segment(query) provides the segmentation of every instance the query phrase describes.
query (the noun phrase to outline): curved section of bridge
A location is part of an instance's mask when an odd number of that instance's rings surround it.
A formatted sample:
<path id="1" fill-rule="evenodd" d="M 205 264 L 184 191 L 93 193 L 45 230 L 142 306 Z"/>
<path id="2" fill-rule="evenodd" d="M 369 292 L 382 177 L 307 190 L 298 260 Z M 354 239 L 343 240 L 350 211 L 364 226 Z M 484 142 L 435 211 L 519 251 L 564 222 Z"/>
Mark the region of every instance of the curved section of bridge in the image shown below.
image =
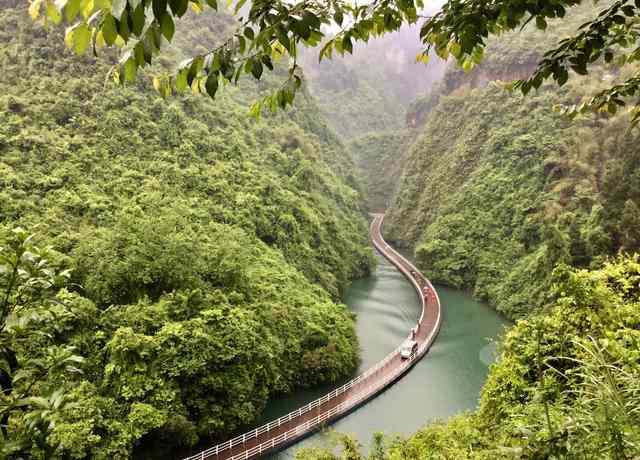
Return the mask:
<path id="1" fill-rule="evenodd" d="M 348 413 L 375 396 L 391 385 L 409 370 L 420 358 L 426 354 L 438 334 L 441 321 L 441 306 L 437 293 L 429 281 L 407 260 L 384 241 L 381 232 L 384 214 L 372 214 L 371 237 L 374 246 L 386 258 L 410 281 L 416 290 L 422 305 L 421 315 L 412 331 L 408 331 L 409 337 L 414 335 L 419 347 L 407 360 L 400 357 L 400 346 L 371 368 L 340 387 L 318 399 L 280 418 L 248 432 L 189 457 L 184 460 L 245 460 L 254 459 L 266 453 L 283 448 L 301 438 Z"/>

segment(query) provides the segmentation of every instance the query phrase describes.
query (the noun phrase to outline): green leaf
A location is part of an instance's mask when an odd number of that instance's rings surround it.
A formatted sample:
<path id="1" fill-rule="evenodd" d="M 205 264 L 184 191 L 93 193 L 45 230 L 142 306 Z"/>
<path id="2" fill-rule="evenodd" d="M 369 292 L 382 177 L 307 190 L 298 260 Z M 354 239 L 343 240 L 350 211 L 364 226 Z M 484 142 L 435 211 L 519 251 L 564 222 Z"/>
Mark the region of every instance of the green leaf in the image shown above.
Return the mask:
<path id="1" fill-rule="evenodd" d="M 144 50 L 144 46 L 142 42 L 138 42 L 135 46 L 133 52 L 135 60 L 136 63 L 138 67 L 140 67 L 144 66 L 146 62 L 145 59 Z"/>
<path id="2" fill-rule="evenodd" d="M 566 68 L 563 67 L 557 72 L 556 77 L 556 81 L 559 86 L 563 86 L 568 80 L 569 76 L 569 74 Z"/>
<path id="3" fill-rule="evenodd" d="M 106 44 L 110 46 L 114 44 L 118 34 L 116 22 L 113 16 L 107 13 L 103 21 L 101 29 L 103 34 L 104 39 Z"/>
<path id="4" fill-rule="evenodd" d="M 209 73 L 209 74 L 206 81 L 205 88 L 208 95 L 213 99 L 218 89 L 218 74 L 216 73 Z"/>
<path id="5" fill-rule="evenodd" d="M 130 33 L 128 14 L 128 10 L 127 12 L 126 8 L 122 15 L 122 17 L 119 21 L 119 27 L 118 31 L 120 36 L 126 41 L 129 39 L 131 32 Z"/>
<path id="6" fill-rule="evenodd" d="M 182 92 L 188 87 L 187 77 L 189 69 L 187 68 L 183 68 L 177 73 L 175 82 L 175 86 L 177 91 Z"/>
<path id="7" fill-rule="evenodd" d="M 75 52 L 79 55 L 83 54 L 89 46 L 91 39 L 91 32 L 87 24 L 83 22 L 76 27 L 73 33 L 73 44 Z"/>
<path id="8" fill-rule="evenodd" d="M 353 47 L 352 42 L 350 36 L 349 37 L 348 35 L 343 38 L 342 42 L 342 46 L 343 50 L 351 54 L 352 54 L 353 50 Z"/>
<path id="9" fill-rule="evenodd" d="M 415 58 L 415 62 L 417 63 L 421 62 L 425 64 L 425 65 L 428 64 L 429 60 L 429 55 L 423 52 L 421 52 L 417 54 Z"/>
<path id="10" fill-rule="evenodd" d="M 65 5 L 64 9 L 65 15 L 67 22 L 71 23 L 75 18 L 80 11 L 81 1 L 79 0 L 68 0 Z"/>
<path id="11" fill-rule="evenodd" d="M 246 42 L 245 38 L 241 35 L 237 35 L 239 50 L 240 54 L 244 54 L 246 49 Z"/>
<path id="12" fill-rule="evenodd" d="M 243 32 L 246 38 L 250 40 L 253 40 L 254 38 L 254 33 L 253 29 L 249 27 L 245 27 L 244 32 Z"/>
<path id="13" fill-rule="evenodd" d="M 207 0 L 207 4 L 212 8 L 215 10 L 217 10 L 218 9 L 217 0 Z"/>
<path id="14" fill-rule="evenodd" d="M 234 9 L 234 12 L 237 14 L 242 8 L 246 2 L 246 0 L 238 0 Z"/>
<path id="15" fill-rule="evenodd" d="M 276 34 L 281 45 L 288 51 L 290 51 L 291 43 L 290 38 L 289 40 L 288 32 L 284 27 L 280 26 L 276 28 Z"/>
<path id="16" fill-rule="evenodd" d="M 580 62 L 576 64 L 571 66 L 572 70 L 577 73 L 581 75 L 587 75 L 588 73 L 585 62 Z"/>
<path id="17" fill-rule="evenodd" d="M 256 59 L 252 61 L 252 63 L 251 72 L 254 77 L 255 78 L 259 80 L 261 77 L 263 71 L 263 67 L 261 63 L 261 62 Z"/>
<path id="18" fill-rule="evenodd" d="M 547 24 L 546 20 L 542 17 L 540 16 L 536 16 L 536 24 L 537 28 L 541 30 L 545 30 L 547 28 Z"/>
<path id="19" fill-rule="evenodd" d="M 626 23 L 626 19 L 624 16 L 620 15 L 616 15 L 612 17 L 613 22 L 617 24 L 622 25 Z"/>
<path id="20" fill-rule="evenodd" d="M 140 3 L 133 12 L 132 17 L 132 31 L 135 35 L 139 37 L 141 35 L 144 28 L 146 17 L 145 19 L 145 14 L 144 7 L 142 3 Z"/>
<path id="21" fill-rule="evenodd" d="M 53 23 L 57 25 L 60 24 L 61 20 L 62 20 L 62 16 L 60 12 L 57 8 L 52 2 L 48 2 L 46 8 L 46 12 L 48 17 Z"/>
<path id="22" fill-rule="evenodd" d="M 153 51 L 153 45 L 149 42 L 148 37 L 146 37 L 143 42 L 144 59 L 147 64 L 151 64 L 152 63 Z"/>
<path id="23" fill-rule="evenodd" d="M 251 107 L 249 111 L 250 115 L 257 119 L 258 118 L 260 117 L 262 105 L 259 101 L 254 103 Z"/>
<path id="24" fill-rule="evenodd" d="M 127 60 L 124 65 L 124 76 L 127 81 L 131 82 L 135 81 L 137 70 L 137 65 L 135 59 L 132 57 Z"/>
<path id="25" fill-rule="evenodd" d="M 264 55 L 261 57 L 261 61 L 263 64 L 265 66 L 271 71 L 275 70 L 270 56 L 266 55 Z"/>
<path id="26" fill-rule="evenodd" d="M 342 11 L 339 10 L 335 12 L 333 17 L 335 22 L 340 26 L 342 25 L 344 18 Z"/>
<path id="27" fill-rule="evenodd" d="M 484 54 L 484 48 L 480 46 L 476 46 L 473 51 L 471 56 L 475 64 L 479 64 L 482 62 Z"/>
<path id="28" fill-rule="evenodd" d="M 328 40 L 325 44 L 320 51 L 319 56 L 319 63 L 325 57 L 329 58 L 330 60 L 332 56 L 333 44 L 334 44 L 333 40 Z"/>
<path id="29" fill-rule="evenodd" d="M 188 6 L 188 0 L 169 0 L 169 5 L 174 15 L 174 16 L 181 17 L 186 13 Z"/>
<path id="30" fill-rule="evenodd" d="M 202 56 L 196 56 L 191 62 L 191 64 L 188 70 L 187 76 L 187 80 L 189 87 L 193 81 L 199 74 L 202 69 L 204 64 L 204 60 Z"/>
<path id="31" fill-rule="evenodd" d="M 156 50 L 160 50 L 162 43 L 162 33 L 159 26 L 155 25 L 151 27 L 150 27 L 148 31 L 150 33 L 146 35 L 151 38 L 151 42 Z"/>
<path id="32" fill-rule="evenodd" d="M 166 10 L 160 21 L 160 26 L 161 32 L 167 41 L 171 41 L 174 35 L 175 31 L 175 25 L 173 20 L 170 14 Z"/>
<path id="33" fill-rule="evenodd" d="M 156 20 L 156 21 L 161 22 L 162 19 L 165 14 L 167 14 L 167 0 L 152 0 L 152 8 L 154 16 Z"/>
<path id="34" fill-rule="evenodd" d="M 453 41 L 449 43 L 448 48 L 451 54 L 456 58 L 460 58 L 462 54 L 462 49 L 460 45 L 456 42 Z"/>
<path id="35" fill-rule="evenodd" d="M 208 70 L 209 72 L 214 71 L 219 71 L 221 68 L 221 61 L 219 53 L 214 53 L 213 58 L 210 69 Z"/>

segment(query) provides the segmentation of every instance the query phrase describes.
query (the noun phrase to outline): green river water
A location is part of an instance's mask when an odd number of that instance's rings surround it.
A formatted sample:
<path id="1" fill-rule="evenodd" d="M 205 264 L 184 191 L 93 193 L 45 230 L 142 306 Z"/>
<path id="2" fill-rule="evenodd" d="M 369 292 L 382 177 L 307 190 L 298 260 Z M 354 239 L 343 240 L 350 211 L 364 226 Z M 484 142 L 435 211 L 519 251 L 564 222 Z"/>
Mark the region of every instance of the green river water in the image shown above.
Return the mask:
<path id="1" fill-rule="evenodd" d="M 290 459 L 300 447 L 332 446 L 334 442 L 333 430 L 354 435 L 366 446 L 376 430 L 389 434 L 410 434 L 431 420 L 447 417 L 476 407 L 482 385 L 486 378 L 489 365 L 495 357 L 495 343 L 509 323 L 487 306 L 474 300 L 469 294 L 456 290 L 437 286 L 443 309 L 443 321 L 440 333 L 428 354 L 406 375 L 383 393 L 332 425 L 330 430 L 315 433 L 282 451 L 270 456 L 272 460 Z M 379 263 L 377 269 L 370 277 L 355 281 L 346 293 L 345 302 L 357 315 L 357 330 L 360 343 L 362 360 L 359 373 L 369 368 L 399 345 L 419 316 L 420 308 L 416 293 L 408 282 L 386 259 L 378 255 Z M 268 406 L 260 424 L 281 416 L 322 395 L 334 387 L 326 387 L 310 391 L 299 391 L 293 395 L 273 400 Z"/>
<path id="2" fill-rule="evenodd" d="M 330 426 L 329 430 L 317 432 L 279 452 L 267 456 L 267 460 L 290 460 L 299 448 L 317 446 L 331 447 L 335 445 L 334 432 L 347 433 L 355 436 L 366 447 L 375 431 L 391 434 L 409 435 L 431 420 L 447 417 L 476 407 L 480 391 L 488 373 L 488 366 L 494 359 L 495 344 L 509 323 L 487 306 L 474 300 L 470 295 L 458 290 L 436 286 L 443 308 L 443 320 L 440 333 L 428 354 L 403 377 L 384 392 Z M 379 265 L 371 276 L 354 282 L 347 291 L 344 301 L 357 316 L 356 326 L 361 348 L 361 362 L 358 373 L 366 370 L 393 350 L 404 340 L 420 314 L 420 304 L 412 285 L 382 255 L 377 255 Z M 345 382 L 339 382 L 334 385 L 310 390 L 300 390 L 291 395 L 275 399 L 270 402 L 256 427 L 277 418 L 323 395 Z M 169 457 L 179 459 L 211 446 L 209 441 L 186 451 L 172 453 Z M 148 452 L 141 458 L 167 458 L 166 450 L 155 456 Z"/>

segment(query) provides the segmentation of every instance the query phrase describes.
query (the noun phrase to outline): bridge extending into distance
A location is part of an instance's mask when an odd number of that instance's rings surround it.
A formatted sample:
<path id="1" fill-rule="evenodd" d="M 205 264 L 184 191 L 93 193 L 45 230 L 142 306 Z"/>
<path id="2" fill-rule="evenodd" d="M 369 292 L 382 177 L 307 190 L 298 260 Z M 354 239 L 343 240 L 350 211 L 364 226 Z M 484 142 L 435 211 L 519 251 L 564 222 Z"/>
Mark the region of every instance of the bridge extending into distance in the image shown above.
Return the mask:
<path id="1" fill-rule="evenodd" d="M 370 229 L 373 245 L 386 258 L 412 283 L 421 301 L 422 311 L 414 330 L 418 348 L 407 360 L 400 357 L 400 346 L 375 365 L 342 386 L 298 409 L 266 424 L 187 458 L 184 460 L 245 460 L 254 459 L 268 452 L 279 450 L 348 413 L 383 391 L 401 377 L 422 357 L 426 354 L 438 334 L 441 322 L 441 306 L 437 292 L 428 280 L 406 259 L 384 241 L 381 232 L 384 214 L 372 214 L 373 218 Z M 409 331 L 409 337 L 413 334 Z"/>

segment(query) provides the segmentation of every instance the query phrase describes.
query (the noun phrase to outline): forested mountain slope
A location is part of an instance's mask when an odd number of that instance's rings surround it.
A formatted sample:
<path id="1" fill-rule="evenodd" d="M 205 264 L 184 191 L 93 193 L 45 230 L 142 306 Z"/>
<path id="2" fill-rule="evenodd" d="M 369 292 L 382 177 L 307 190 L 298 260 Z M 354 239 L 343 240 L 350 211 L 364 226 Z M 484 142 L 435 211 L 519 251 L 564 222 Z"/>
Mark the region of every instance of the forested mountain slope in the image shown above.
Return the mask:
<path id="1" fill-rule="evenodd" d="M 352 139 L 348 144 L 354 156 L 355 164 L 362 176 L 366 188 L 365 193 L 368 209 L 375 211 L 383 211 L 388 208 L 398 186 L 406 158 L 406 153 L 412 140 L 412 133 L 405 129 L 398 129 L 369 133 Z"/>
<path id="2" fill-rule="evenodd" d="M 586 7 L 561 29 L 540 32 L 528 29 L 489 48 L 486 61 L 477 70 L 486 77 L 463 76 L 453 70 L 447 75 L 440 96 L 426 100 L 423 130 L 410 148 L 398 192 L 389 212 L 386 228 L 387 236 L 413 249 L 420 265 L 434 281 L 470 290 L 511 318 L 518 318 L 540 307 L 550 299 L 551 271 L 558 262 L 585 268 L 618 251 L 636 251 L 640 242 L 634 223 L 639 219 L 640 189 L 638 131 L 630 128 L 624 114 L 612 116 L 606 114 L 570 122 L 552 109 L 555 104 L 572 104 L 618 76 L 615 67 L 600 66 L 588 77 L 575 80 L 561 92 L 548 86 L 527 97 L 507 92 L 491 80 L 494 74 L 501 78 L 517 78 L 522 68 L 536 61 L 545 45 L 563 36 L 564 29 L 580 23 L 590 10 Z M 533 49 L 523 57 L 524 44 Z"/>
<path id="3" fill-rule="evenodd" d="M 356 44 L 353 55 L 341 56 L 337 53 L 330 59 L 325 58 L 319 63 L 314 49 L 302 54 L 301 63 L 308 79 L 310 92 L 318 99 L 319 109 L 352 152 L 359 173 L 366 189 L 367 205 L 370 210 L 381 210 L 387 207 L 398 183 L 408 145 L 414 134 L 405 127 L 405 110 L 415 98 L 430 93 L 435 83 L 441 79 L 445 68 L 445 62 L 436 57 L 426 65 L 421 61 L 417 63 L 415 57 L 422 49 L 418 28 L 414 26 L 404 26 L 398 31 L 372 40 L 365 44 Z M 441 2 L 427 4 L 427 13 L 435 10 Z"/>
<path id="4" fill-rule="evenodd" d="M 549 85 L 526 97 L 506 92 L 496 80 L 522 77 L 541 56 L 541 51 L 594 13 L 589 2 L 583 9 L 569 14 L 563 26 L 540 33 L 530 29 L 505 37 L 489 46 L 487 60 L 469 75 L 449 68 L 439 92 L 412 103 L 408 118 L 420 132 L 409 148 L 400 184 L 385 221 L 385 235 L 413 250 L 420 268 L 435 282 L 468 289 L 516 321 L 500 342 L 498 360 L 492 365 L 476 411 L 427 425 L 408 438 L 375 436 L 368 458 L 362 454 L 357 441 L 344 436 L 340 454 L 322 449 L 303 449 L 296 455 L 299 460 L 432 460 L 635 459 L 640 457 L 640 266 L 637 252 L 640 247 L 640 134 L 625 114 L 601 114 L 571 122 L 552 109 L 555 104 L 573 104 L 616 79 L 619 71 L 613 66 L 596 66 L 588 77 L 570 81 L 563 91 Z"/>
<path id="5" fill-rule="evenodd" d="M 300 95 L 294 110 L 257 121 L 247 117 L 247 101 L 269 87 L 268 81 L 239 95 L 231 88 L 213 104 L 208 98 L 184 96 L 163 103 L 143 79 L 131 88 L 115 88 L 107 81 L 108 59 L 77 58 L 63 48 L 60 29 L 47 31 L 31 23 L 23 3 L 3 1 L 0 10 L 0 222 L 4 255 L 19 243 L 9 229 L 19 225 L 36 233 L 36 243 L 53 247 L 45 255 L 57 269 L 72 268 L 70 283 L 56 294 L 57 314 L 39 324 L 39 343 L 24 341 L 13 328 L 8 333 L 20 362 L 46 358 L 51 351 L 70 344 L 86 360 L 76 376 L 54 375 L 24 390 L 43 398 L 59 387 L 67 388 L 74 405 L 54 413 L 55 425 L 28 424 L 19 409 L 7 420 L 10 443 L 2 444 L 2 457 L 10 452 L 53 453 L 53 458 L 126 458 L 150 444 L 191 444 L 200 436 L 220 439 L 255 421 L 269 396 L 295 387 L 334 381 L 351 373 L 359 360 L 352 316 L 338 298 L 349 281 L 368 272 L 372 259 L 367 242 L 366 224 L 349 154 L 323 123 L 311 98 Z M 208 16 L 191 19 L 184 24 L 195 40 L 223 31 L 229 19 Z M 11 290 L 4 271 L 0 273 L 1 288 Z M 34 430 L 52 431 L 49 436 L 36 437 Z M 180 55 L 180 43 L 172 52 Z"/>

